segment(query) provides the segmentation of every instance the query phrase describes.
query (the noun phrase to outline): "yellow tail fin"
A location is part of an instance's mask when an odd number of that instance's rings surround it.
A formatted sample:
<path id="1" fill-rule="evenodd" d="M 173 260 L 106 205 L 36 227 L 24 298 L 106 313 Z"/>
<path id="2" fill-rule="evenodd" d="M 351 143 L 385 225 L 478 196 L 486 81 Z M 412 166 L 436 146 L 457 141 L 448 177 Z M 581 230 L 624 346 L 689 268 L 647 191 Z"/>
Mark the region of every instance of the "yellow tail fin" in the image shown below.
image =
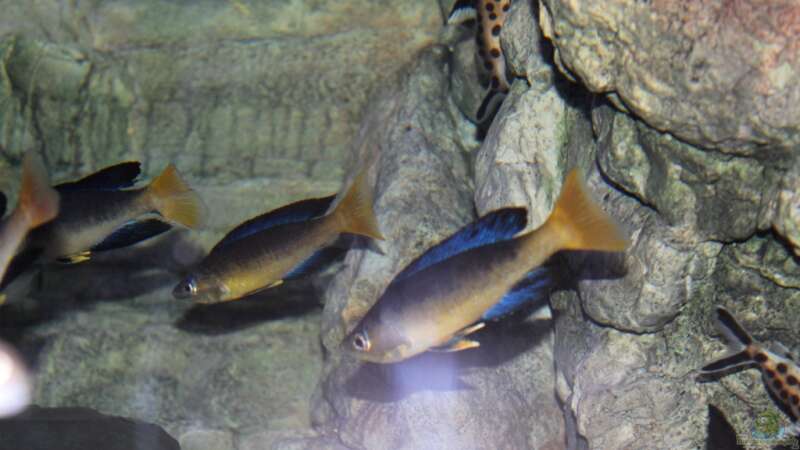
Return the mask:
<path id="1" fill-rule="evenodd" d="M 566 177 L 561 193 L 548 220 L 548 225 L 553 227 L 562 238 L 558 249 L 571 250 L 602 251 L 624 251 L 628 245 L 628 241 L 614 220 L 606 214 L 590 196 L 577 170 L 572 170 Z"/>
<path id="2" fill-rule="evenodd" d="M 356 177 L 353 183 L 338 205 L 333 213 L 342 231 L 365 236 L 380 240 L 384 239 L 379 229 L 373 209 L 373 198 L 371 188 L 367 183 L 367 179 L 366 175 L 367 169 L 363 169 Z"/>
<path id="3" fill-rule="evenodd" d="M 171 222 L 175 222 L 190 228 L 195 228 L 201 226 L 205 207 L 201 199 L 181 178 L 174 165 L 170 164 L 148 187 L 148 193 L 154 206 L 163 217 Z"/>
<path id="4" fill-rule="evenodd" d="M 40 158 L 33 152 L 27 152 L 23 161 L 23 166 L 21 186 L 17 208 L 25 215 L 30 228 L 34 228 L 55 218 L 59 209 L 59 193 L 50 186 L 48 174 Z"/>

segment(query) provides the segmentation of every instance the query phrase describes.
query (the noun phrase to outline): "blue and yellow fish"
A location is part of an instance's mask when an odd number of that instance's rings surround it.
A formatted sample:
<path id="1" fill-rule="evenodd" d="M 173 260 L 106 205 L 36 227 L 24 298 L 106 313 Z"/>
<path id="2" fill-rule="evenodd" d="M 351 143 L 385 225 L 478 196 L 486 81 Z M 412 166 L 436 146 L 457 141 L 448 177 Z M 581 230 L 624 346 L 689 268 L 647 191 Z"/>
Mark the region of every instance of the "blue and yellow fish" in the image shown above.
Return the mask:
<path id="1" fill-rule="evenodd" d="M 191 228 L 199 227 L 203 220 L 204 205 L 197 194 L 183 181 L 174 166 L 170 165 L 146 187 L 131 188 L 140 172 L 139 162 L 126 162 L 108 167 L 74 182 L 64 183 L 54 186 L 61 198 L 61 211 L 55 219 L 31 233 L 27 247 L 28 251 L 39 253 L 40 260 L 76 263 L 90 259 L 93 253 L 125 247 L 170 230 L 172 224 L 179 224 Z"/>
<path id="2" fill-rule="evenodd" d="M 483 327 L 485 321 L 501 317 L 527 301 L 537 298 L 549 283 L 549 274 L 541 265 L 552 255 L 560 250 L 625 251 L 628 242 L 616 224 L 590 198 L 577 172 L 573 170 L 566 178 L 562 191 L 550 216 L 544 224 L 531 232 L 516 236 L 527 224 L 525 208 L 507 208 L 488 214 L 427 251 L 395 277 L 375 304 L 344 341 L 344 346 L 350 353 L 363 360 L 380 363 L 398 362 L 428 350 L 458 351 L 479 346 L 478 342 L 467 339 L 467 335 Z"/>
<path id="3" fill-rule="evenodd" d="M 325 255 L 324 249 L 334 242 L 342 233 L 356 234 L 376 239 L 382 239 L 372 207 L 372 195 L 368 185 L 363 171 L 331 213 L 325 214 L 334 200 L 334 196 L 300 201 L 274 210 L 249 220 L 232 230 L 215 246 L 194 271 L 174 288 L 173 296 L 178 299 L 192 298 L 199 303 L 212 303 L 234 300 L 280 284 L 286 279 L 299 277 L 318 265 L 318 260 Z"/>

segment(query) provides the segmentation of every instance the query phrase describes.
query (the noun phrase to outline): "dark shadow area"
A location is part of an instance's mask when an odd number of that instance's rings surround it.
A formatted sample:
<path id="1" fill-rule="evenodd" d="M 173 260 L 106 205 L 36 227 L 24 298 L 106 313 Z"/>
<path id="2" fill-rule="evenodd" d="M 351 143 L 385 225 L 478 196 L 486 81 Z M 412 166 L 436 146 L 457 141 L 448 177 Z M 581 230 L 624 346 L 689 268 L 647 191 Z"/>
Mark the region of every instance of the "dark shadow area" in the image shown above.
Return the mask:
<path id="1" fill-rule="evenodd" d="M 557 280 L 555 284 L 561 287 L 576 287 L 579 280 L 598 280 L 623 278 L 627 273 L 624 253 L 597 252 L 591 251 L 571 251 L 557 253 L 548 261 L 556 267 Z"/>
<path id="2" fill-rule="evenodd" d="M 708 413 L 709 419 L 707 427 L 706 450 L 712 450 L 727 449 L 733 450 L 745 448 L 738 444 L 735 430 L 730 424 L 722 411 L 713 405 L 708 404 Z"/>
<path id="3" fill-rule="evenodd" d="M 392 364 L 361 363 L 356 371 L 343 385 L 348 395 L 370 401 L 385 403 L 398 401 L 416 392 L 427 391 L 443 391 L 468 390 L 473 388 L 460 378 L 471 369 L 497 367 L 515 358 L 539 344 L 551 329 L 551 322 L 547 320 L 524 320 L 524 316 L 517 319 L 510 317 L 499 322 L 488 323 L 486 328 L 469 336 L 481 343 L 480 347 L 453 353 L 443 352 L 427 352 L 404 361 Z"/>
<path id="4" fill-rule="evenodd" d="M 14 418 L 0 420 L 0 450 L 76 450 L 93 449 L 116 450 L 146 449 L 153 450 L 175 450 L 180 449 L 179 443 L 159 426 L 137 420 L 114 416 L 105 415 L 88 408 L 70 407 L 44 408 L 33 406 Z"/>
<path id="5" fill-rule="evenodd" d="M 20 293 L 9 297 L 8 303 L 0 307 L 0 336 L 8 334 L 5 330 L 28 326 L 52 320 L 67 311 L 86 308 L 98 302 L 124 301 L 153 292 L 177 282 L 176 272 L 183 270 L 183 266 L 175 258 L 176 248 L 181 251 L 202 252 L 195 243 L 188 239 L 188 234 L 182 232 L 173 232 L 136 246 L 95 254 L 90 261 L 68 265 L 55 263 L 34 267 L 35 274 L 22 274 L 19 278 L 28 277 L 31 281 L 21 280 L 26 284 L 20 287 L 10 286 Z"/>
<path id="6" fill-rule="evenodd" d="M 321 308 L 321 300 L 318 292 L 314 289 L 310 280 L 298 280 L 287 282 L 277 287 L 269 289 L 235 301 L 206 305 L 196 305 L 191 307 L 174 325 L 181 330 L 193 333 L 209 335 L 217 335 L 236 332 L 263 322 L 279 320 L 284 318 L 305 315 L 317 308 Z"/>

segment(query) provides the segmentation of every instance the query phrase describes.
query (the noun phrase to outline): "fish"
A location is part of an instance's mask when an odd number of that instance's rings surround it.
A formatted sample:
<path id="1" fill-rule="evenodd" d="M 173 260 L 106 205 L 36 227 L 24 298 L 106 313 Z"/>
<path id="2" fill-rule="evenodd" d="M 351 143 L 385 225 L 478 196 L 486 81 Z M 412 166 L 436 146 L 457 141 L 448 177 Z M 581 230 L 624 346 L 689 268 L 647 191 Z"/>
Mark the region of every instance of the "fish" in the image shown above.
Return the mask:
<path id="1" fill-rule="evenodd" d="M 507 65 L 504 53 L 500 44 L 500 35 L 511 6 L 511 0 L 457 0 L 453 6 L 447 20 L 447 24 L 460 24 L 472 19 L 477 19 L 477 26 L 476 41 L 479 57 L 488 76 L 488 82 L 487 91 L 476 113 L 476 119 L 479 124 L 485 123 L 492 116 L 509 92 L 511 75 Z"/>
<path id="2" fill-rule="evenodd" d="M 480 343 L 466 337 L 483 328 L 486 321 L 499 319 L 522 305 L 540 298 L 552 284 L 552 274 L 542 265 L 555 253 L 562 250 L 621 252 L 627 248 L 628 241 L 617 224 L 591 199 L 576 169 L 566 176 L 562 190 L 548 219 L 538 228 L 527 233 L 519 234 L 527 225 L 527 212 L 525 208 L 505 208 L 489 213 L 428 250 L 397 274 L 374 304 L 342 343 L 344 350 L 359 359 L 375 363 L 395 363 L 429 350 L 444 351 L 459 351 L 478 347 Z"/>
<path id="3" fill-rule="evenodd" d="M 0 223 L 0 280 L 4 280 L 9 266 L 14 258 L 18 253 L 30 231 L 52 220 L 57 216 L 60 206 L 60 194 L 50 186 L 48 174 L 40 158 L 34 152 L 27 152 L 23 159 L 21 185 L 18 204 L 8 217 Z"/>
<path id="4" fill-rule="evenodd" d="M 360 235 L 379 240 L 383 239 L 372 206 L 372 193 L 367 184 L 365 170 L 355 178 L 352 185 L 335 208 L 326 214 L 336 196 L 299 201 L 266 213 L 249 220 L 230 231 L 208 254 L 191 273 L 174 287 L 173 296 L 177 299 L 192 299 L 196 302 L 206 304 L 235 300 L 281 284 L 284 280 L 298 278 L 310 272 L 327 253 L 324 249 L 329 246 L 343 233 Z"/>
<path id="5" fill-rule="evenodd" d="M 17 352 L 8 344 L 0 340 L 0 418 L 16 415 L 25 409 L 31 401 L 32 391 L 32 380 L 29 371 Z"/>
<path id="6" fill-rule="evenodd" d="M 41 259 L 47 262 L 56 261 L 69 264 L 82 262 L 90 259 L 94 253 L 126 247 L 166 232 L 175 224 L 195 229 L 202 226 L 205 206 L 198 195 L 183 181 L 174 165 L 168 165 L 163 172 L 146 187 L 132 188 L 140 171 L 140 163 L 132 161 L 108 167 L 74 182 L 63 183 L 55 186 L 61 197 L 61 211 L 55 219 L 31 233 L 27 249 L 41 252 Z"/>
<path id="7" fill-rule="evenodd" d="M 728 421 L 723 412 L 717 407 L 708 403 L 708 421 L 706 431 L 706 435 L 705 450 L 745 450 L 744 446 L 740 445 L 734 428 Z"/>
<path id="8" fill-rule="evenodd" d="M 703 377 L 729 373 L 735 369 L 757 365 L 761 371 L 764 382 L 774 398 L 782 404 L 784 412 L 788 412 L 794 422 L 800 417 L 800 368 L 788 352 L 783 355 L 770 351 L 757 341 L 742 327 L 728 310 L 718 305 L 715 311 L 715 323 L 730 347 L 728 354 L 702 367 L 699 375 Z"/>

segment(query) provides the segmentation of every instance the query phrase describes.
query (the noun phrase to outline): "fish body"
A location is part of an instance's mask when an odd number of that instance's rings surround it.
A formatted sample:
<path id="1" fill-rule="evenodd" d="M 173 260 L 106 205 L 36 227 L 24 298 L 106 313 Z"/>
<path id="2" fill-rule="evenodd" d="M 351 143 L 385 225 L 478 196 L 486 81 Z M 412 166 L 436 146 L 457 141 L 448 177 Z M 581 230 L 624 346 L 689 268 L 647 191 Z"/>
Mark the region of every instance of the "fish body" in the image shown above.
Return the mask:
<path id="1" fill-rule="evenodd" d="M 464 339 L 466 335 L 481 328 L 483 321 L 498 318 L 533 297 L 548 283 L 542 276 L 542 265 L 553 253 L 562 250 L 624 251 L 627 241 L 613 222 L 588 196 L 577 172 L 573 171 L 567 177 L 561 194 L 551 215 L 542 226 L 528 233 L 513 237 L 525 224 L 514 220 L 520 209 L 514 208 L 496 211 L 468 226 L 424 254 L 395 277 L 375 304 L 345 340 L 346 348 L 359 359 L 381 363 L 397 362 L 431 349 L 454 351 L 477 347 L 477 342 Z"/>
<path id="2" fill-rule="evenodd" d="M 509 72 L 504 53 L 500 44 L 500 35 L 511 6 L 511 0 L 458 0 L 454 5 L 448 18 L 448 23 L 459 23 L 472 18 L 477 19 L 476 41 L 479 57 L 484 69 L 488 75 L 488 90 L 476 114 L 477 121 L 482 124 L 494 113 L 510 90 L 510 81 Z"/>
<path id="3" fill-rule="evenodd" d="M 30 230 L 51 220 L 58 214 L 60 201 L 58 192 L 50 187 L 46 170 L 38 156 L 29 152 L 24 156 L 22 178 L 18 204 L 14 210 L 0 225 L 0 280 L 4 280 L 7 269 L 23 243 Z"/>
<path id="4" fill-rule="evenodd" d="M 201 224 L 203 206 L 199 198 L 182 180 L 174 166 L 170 165 L 147 188 L 123 189 L 131 184 L 138 173 L 138 163 L 122 163 L 103 170 L 79 181 L 55 186 L 61 195 L 61 211 L 56 219 L 31 234 L 29 248 L 41 249 L 44 261 L 60 260 L 64 262 L 79 262 L 90 258 L 92 252 L 127 246 L 167 230 L 168 226 L 153 225 L 153 218 L 194 228 Z M 121 172 L 127 175 L 118 179 L 113 176 Z M 129 170 L 131 164 L 136 164 L 135 174 Z"/>
<path id="5" fill-rule="evenodd" d="M 739 367 L 751 366 L 755 363 L 759 367 L 766 385 L 776 399 L 783 403 L 785 410 L 791 413 L 793 421 L 800 418 L 800 367 L 787 355 L 781 355 L 771 351 L 755 340 L 751 336 L 736 320 L 732 314 L 723 307 L 716 307 L 716 323 L 719 329 L 725 337 L 732 351 L 726 356 L 704 366 L 701 370 L 701 374 L 705 375 L 726 372 Z"/>
<path id="6" fill-rule="evenodd" d="M 334 210 L 328 214 L 324 214 L 333 201 L 333 196 L 296 202 L 254 218 L 235 228 L 215 246 L 192 273 L 177 285 L 173 291 L 174 297 L 180 299 L 191 298 L 200 303 L 210 303 L 234 300 L 280 284 L 286 279 L 297 277 L 306 273 L 327 246 L 333 243 L 341 233 L 358 234 L 382 240 L 372 208 L 372 197 L 366 185 L 364 173 L 357 176 L 353 185 Z"/>
<path id="7" fill-rule="evenodd" d="M 32 388 L 31 378 L 25 365 L 15 350 L 5 343 L 0 340 L 0 418 L 14 415 L 20 412 L 30 404 Z"/>

